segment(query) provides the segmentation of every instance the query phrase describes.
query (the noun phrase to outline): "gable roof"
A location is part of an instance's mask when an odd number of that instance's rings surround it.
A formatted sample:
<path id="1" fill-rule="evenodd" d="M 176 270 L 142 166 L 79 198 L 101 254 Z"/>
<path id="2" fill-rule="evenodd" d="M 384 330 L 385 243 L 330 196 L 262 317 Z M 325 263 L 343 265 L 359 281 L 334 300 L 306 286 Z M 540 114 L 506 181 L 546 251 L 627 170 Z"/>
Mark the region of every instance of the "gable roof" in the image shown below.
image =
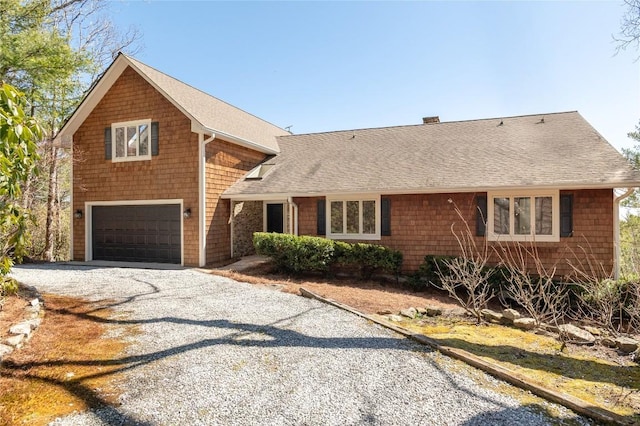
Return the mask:
<path id="1" fill-rule="evenodd" d="M 268 161 L 273 166 L 260 180 L 239 180 L 223 194 L 225 198 L 248 199 L 254 196 L 264 197 L 343 193 L 397 193 L 466 192 L 522 188 L 607 188 L 640 186 L 640 174 L 576 111 L 569 112 L 394 127 L 352 130 L 278 137 L 281 153 Z"/>
<path id="2" fill-rule="evenodd" d="M 132 68 L 187 116 L 192 120 L 192 130 L 216 134 L 217 137 L 269 154 L 274 154 L 280 151 L 275 136 L 290 135 L 287 131 L 180 81 L 120 52 L 118 56 L 90 91 L 60 131 L 56 139 L 64 138 L 73 134 L 79 127 L 117 79 L 128 66 Z"/>

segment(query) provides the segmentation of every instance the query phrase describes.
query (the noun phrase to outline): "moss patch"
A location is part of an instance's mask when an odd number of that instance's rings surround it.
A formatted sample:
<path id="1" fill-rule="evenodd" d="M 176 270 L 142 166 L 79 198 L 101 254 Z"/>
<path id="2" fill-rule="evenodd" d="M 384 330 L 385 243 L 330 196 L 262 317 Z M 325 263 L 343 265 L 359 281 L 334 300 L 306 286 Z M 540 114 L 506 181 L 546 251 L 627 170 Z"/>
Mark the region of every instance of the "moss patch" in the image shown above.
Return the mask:
<path id="1" fill-rule="evenodd" d="M 572 345 L 568 345 L 564 351 L 560 352 L 560 343 L 553 338 L 498 325 L 476 325 L 469 322 L 444 318 L 424 320 L 407 320 L 399 324 L 412 331 L 423 334 L 435 340 L 441 345 L 465 350 L 489 362 L 495 363 L 525 376 L 544 387 L 572 395 L 596 406 L 602 407 L 640 423 L 640 367 L 628 358 L 623 361 L 616 362 L 595 356 L 588 348 Z"/>

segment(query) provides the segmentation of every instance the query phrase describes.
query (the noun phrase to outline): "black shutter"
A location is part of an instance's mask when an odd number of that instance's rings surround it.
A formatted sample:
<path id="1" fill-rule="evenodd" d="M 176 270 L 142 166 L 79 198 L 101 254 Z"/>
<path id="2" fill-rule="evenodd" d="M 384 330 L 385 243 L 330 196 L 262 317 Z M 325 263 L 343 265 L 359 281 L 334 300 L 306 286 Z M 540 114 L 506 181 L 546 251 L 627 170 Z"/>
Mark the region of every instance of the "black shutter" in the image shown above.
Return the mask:
<path id="1" fill-rule="evenodd" d="M 317 201 L 317 235 L 326 235 L 326 199 L 321 199 Z"/>
<path id="2" fill-rule="evenodd" d="M 381 236 L 391 236 L 391 203 L 389 198 L 381 198 Z"/>
<path id="3" fill-rule="evenodd" d="M 104 139 L 105 159 L 107 160 L 111 160 L 112 158 L 112 144 L 111 131 L 111 127 L 106 127 L 104 130 Z"/>
<path id="4" fill-rule="evenodd" d="M 569 237 L 573 235 L 573 194 L 564 194 L 560 196 L 560 237 Z"/>
<path id="5" fill-rule="evenodd" d="M 152 122 L 151 125 L 151 148 L 152 156 L 157 156 L 159 153 L 159 122 Z"/>
<path id="6" fill-rule="evenodd" d="M 477 195 L 476 198 L 477 209 L 476 214 L 476 236 L 486 236 L 487 206 L 487 195 Z"/>

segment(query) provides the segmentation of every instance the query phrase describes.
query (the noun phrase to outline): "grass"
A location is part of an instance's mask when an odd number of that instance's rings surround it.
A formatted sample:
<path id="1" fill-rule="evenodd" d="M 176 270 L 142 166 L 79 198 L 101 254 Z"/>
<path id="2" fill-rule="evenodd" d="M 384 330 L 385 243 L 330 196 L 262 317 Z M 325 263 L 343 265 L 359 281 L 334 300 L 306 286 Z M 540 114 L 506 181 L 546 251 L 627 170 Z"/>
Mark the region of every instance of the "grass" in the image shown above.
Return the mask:
<path id="1" fill-rule="evenodd" d="M 405 328 L 428 336 L 444 346 L 462 349 L 492 363 L 496 363 L 513 371 L 525 376 L 530 380 L 550 389 L 572 395 L 596 406 L 602 407 L 640 423 L 640 367 L 628 358 L 619 357 L 609 353 L 609 359 L 595 353 L 594 349 L 569 344 L 564 351 L 560 352 L 561 343 L 553 338 L 500 325 L 477 325 L 463 320 L 447 318 L 420 320 L 407 320 L 400 323 Z"/>
<path id="2" fill-rule="evenodd" d="M 119 366 L 108 361 L 118 358 L 128 344 L 121 338 L 106 337 L 107 327 L 102 320 L 112 315 L 108 309 L 102 309 L 89 302 L 73 298 L 45 295 L 46 314 L 40 327 L 26 346 L 4 359 L 0 368 L 0 425 L 43 425 L 60 416 L 88 408 L 114 403 L 119 393 L 117 387 Z M 133 327 L 128 327 L 128 332 L 134 333 Z"/>

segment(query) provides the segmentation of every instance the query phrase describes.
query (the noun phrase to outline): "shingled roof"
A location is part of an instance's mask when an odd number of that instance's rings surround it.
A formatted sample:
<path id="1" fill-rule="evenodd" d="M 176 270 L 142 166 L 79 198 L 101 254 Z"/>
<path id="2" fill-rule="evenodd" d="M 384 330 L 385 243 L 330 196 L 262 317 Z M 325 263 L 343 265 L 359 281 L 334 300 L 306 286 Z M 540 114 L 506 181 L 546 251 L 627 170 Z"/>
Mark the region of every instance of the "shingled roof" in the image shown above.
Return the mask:
<path id="1" fill-rule="evenodd" d="M 191 119 L 194 125 L 208 132 L 213 132 L 220 138 L 270 154 L 279 152 L 276 136 L 289 135 L 287 131 L 227 103 L 149 66 L 121 52 L 104 74 L 92 88 L 80 105 L 65 124 L 56 139 L 62 139 L 73 134 L 124 70 L 129 66 L 136 71 L 187 116 Z"/>
<path id="2" fill-rule="evenodd" d="M 349 193 L 412 193 L 478 191 L 523 188 L 608 188 L 640 186 L 640 174 L 577 112 L 568 112 L 393 127 L 352 130 L 278 137 L 281 153 L 265 162 L 273 165 L 261 179 L 241 179 L 224 193 L 225 198 L 245 199 L 284 195 L 291 196 Z"/>
<path id="3" fill-rule="evenodd" d="M 201 124 L 211 130 L 216 130 L 267 148 L 273 151 L 278 152 L 278 146 L 275 136 L 290 135 L 287 131 L 208 94 L 130 57 L 123 54 L 130 61 L 132 66 L 154 83 L 161 91 Z"/>

